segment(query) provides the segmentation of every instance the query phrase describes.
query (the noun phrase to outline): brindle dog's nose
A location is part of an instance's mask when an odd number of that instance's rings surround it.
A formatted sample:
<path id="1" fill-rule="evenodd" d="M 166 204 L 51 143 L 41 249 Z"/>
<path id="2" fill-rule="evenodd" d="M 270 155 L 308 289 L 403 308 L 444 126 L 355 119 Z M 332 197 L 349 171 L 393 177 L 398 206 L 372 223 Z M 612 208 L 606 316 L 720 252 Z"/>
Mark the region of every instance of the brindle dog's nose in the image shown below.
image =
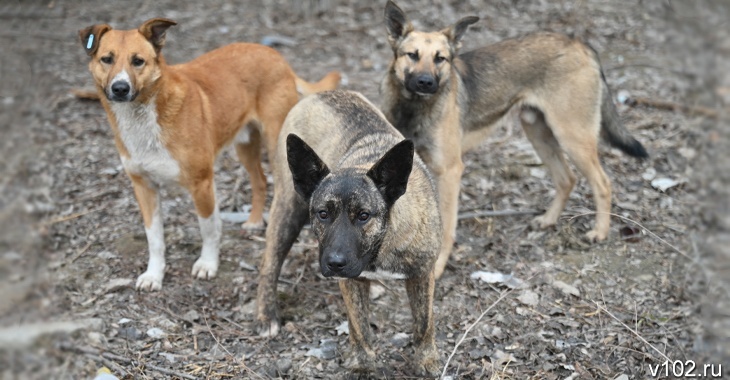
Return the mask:
<path id="1" fill-rule="evenodd" d="M 129 83 L 121 81 L 115 83 L 113 83 L 111 88 L 112 92 L 115 97 L 122 98 L 126 97 L 129 93 L 131 88 L 130 87 Z"/>
<path id="2" fill-rule="evenodd" d="M 338 273 L 342 271 L 347 264 L 345 256 L 341 254 L 331 254 L 327 259 L 326 263 L 328 268 L 333 272 Z"/>

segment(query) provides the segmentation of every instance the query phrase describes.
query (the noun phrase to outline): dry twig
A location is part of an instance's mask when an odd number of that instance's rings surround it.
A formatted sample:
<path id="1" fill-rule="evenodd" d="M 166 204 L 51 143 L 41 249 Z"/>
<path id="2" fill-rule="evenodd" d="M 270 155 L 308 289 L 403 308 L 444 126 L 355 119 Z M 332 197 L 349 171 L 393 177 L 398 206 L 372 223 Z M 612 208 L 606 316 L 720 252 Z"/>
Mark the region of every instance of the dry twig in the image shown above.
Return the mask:
<path id="1" fill-rule="evenodd" d="M 669 357 L 659 350 L 645 339 L 635 330 L 631 328 L 612 314 L 612 313 L 595 301 L 593 301 L 597 308 L 608 315 L 613 319 L 619 323 L 625 328 L 633 334 L 645 344 L 652 348 L 655 351 L 667 362 L 673 362 Z"/>
<path id="2" fill-rule="evenodd" d="M 80 347 L 65 343 L 61 343 L 60 348 L 64 350 L 82 353 L 88 356 L 98 356 L 104 363 L 104 358 L 115 361 L 117 361 L 136 366 L 137 365 L 168 375 L 191 380 L 197 380 L 197 378 L 188 374 L 161 367 L 147 363 L 143 363 L 139 361 L 118 355 L 106 352 L 102 352 L 98 350 L 88 347 Z"/>
<path id="3" fill-rule="evenodd" d="M 484 316 L 488 312 L 492 309 L 503 299 L 513 291 L 513 288 L 502 293 L 499 298 L 490 305 L 487 309 L 483 311 L 477 319 L 468 327 L 460 339 L 456 344 L 454 348 L 448 358 L 444 366 L 441 374 L 439 378 L 443 379 L 446 373 L 448 367 L 451 360 L 455 354 L 458 348 L 463 342 L 468 334 L 481 320 Z"/>

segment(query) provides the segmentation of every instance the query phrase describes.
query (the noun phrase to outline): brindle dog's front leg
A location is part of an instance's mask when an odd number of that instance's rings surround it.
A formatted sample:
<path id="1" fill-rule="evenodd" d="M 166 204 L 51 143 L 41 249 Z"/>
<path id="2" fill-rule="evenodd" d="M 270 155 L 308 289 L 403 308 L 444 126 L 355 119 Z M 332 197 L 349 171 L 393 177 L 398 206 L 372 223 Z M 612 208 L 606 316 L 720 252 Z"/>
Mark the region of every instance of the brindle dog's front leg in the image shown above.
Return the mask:
<path id="1" fill-rule="evenodd" d="M 414 322 L 413 331 L 414 355 L 413 362 L 415 371 L 417 375 L 434 377 L 439 375 L 440 364 L 440 358 L 435 345 L 434 336 L 434 319 L 433 310 L 434 288 L 435 279 L 432 271 L 427 276 L 412 278 L 406 280 L 406 288 L 413 317 Z"/>
<path id="2" fill-rule="evenodd" d="M 363 279 L 347 279 L 338 281 L 345 304 L 348 319 L 349 331 L 350 351 L 346 358 L 344 365 L 347 368 L 355 372 L 372 372 L 376 370 L 375 362 L 376 356 L 371 344 L 372 340 L 372 334 L 369 322 L 369 299 L 370 281 Z"/>

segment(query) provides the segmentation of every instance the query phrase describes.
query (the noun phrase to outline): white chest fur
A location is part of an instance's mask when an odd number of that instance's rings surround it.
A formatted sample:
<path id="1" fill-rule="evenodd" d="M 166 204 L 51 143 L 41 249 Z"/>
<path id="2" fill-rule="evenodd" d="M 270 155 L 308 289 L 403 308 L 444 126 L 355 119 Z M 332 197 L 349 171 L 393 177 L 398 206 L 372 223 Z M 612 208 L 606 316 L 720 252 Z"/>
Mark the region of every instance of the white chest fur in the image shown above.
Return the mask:
<path id="1" fill-rule="evenodd" d="M 130 102 L 115 102 L 110 105 L 116 119 L 121 139 L 130 156 L 129 158 L 122 157 L 122 164 L 129 173 L 139 175 L 156 185 L 178 181 L 180 173 L 180 168 L 178 163 L 170 154 L 164 145 L 161 138 L 161 128 L 157 121 L 154 98 L 147 104 L 141 104 Z"/>

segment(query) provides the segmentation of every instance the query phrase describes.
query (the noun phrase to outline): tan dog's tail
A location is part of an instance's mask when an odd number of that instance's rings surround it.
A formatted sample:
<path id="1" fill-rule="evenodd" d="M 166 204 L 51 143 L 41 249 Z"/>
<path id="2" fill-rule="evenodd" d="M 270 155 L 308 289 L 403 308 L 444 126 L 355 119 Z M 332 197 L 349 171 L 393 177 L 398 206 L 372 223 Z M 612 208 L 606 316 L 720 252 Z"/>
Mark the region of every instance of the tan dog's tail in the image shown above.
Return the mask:
<path id="1" fill-rule="evenodd" d="M 296 83 L 297 91 L 301 96 L 305 96 L 316 93 L 326 91 L 337 89 L 341 79 L 341 74 L 337 71 L 331 71 L 319 81 L 315 83 L 310 83 L 296 76 Z"/>
<path id="2" fill-rule="evenodd" d="M 648 153 L 641 143 L 634 138 L 626 128 L 621 121 L 615 106 L 613 103 L 612 95 L 604 79 L 602 86 L 601 123 L 601 136 L 613 146 L 618 148 L 628 155 L 639 158 L 645 158 L 649 157 Z"/>

